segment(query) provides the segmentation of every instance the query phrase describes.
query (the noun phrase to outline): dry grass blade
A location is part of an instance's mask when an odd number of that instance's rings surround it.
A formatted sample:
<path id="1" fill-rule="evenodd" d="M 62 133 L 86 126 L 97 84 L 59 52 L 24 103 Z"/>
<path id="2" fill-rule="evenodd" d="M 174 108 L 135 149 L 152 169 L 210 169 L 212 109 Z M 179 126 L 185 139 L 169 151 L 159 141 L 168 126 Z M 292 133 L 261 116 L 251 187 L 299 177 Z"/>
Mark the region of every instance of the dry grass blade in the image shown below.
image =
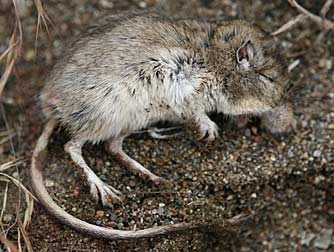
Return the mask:
<path id="1" fill-rule="evenodd" d="M 329 30 L 334 29 L 334 22 L 331 21 L 327 19 L 314 14 L 307 10 L 298 3 L 297 1 L 293 0 L 288 0 L 288 1 L 292 7 L 296 8 L 298 11 L 305 15 L 313 21 L 317 23 L 317 24 L 321 26 L 325 29 Z"/>
<path id="2" fill-rule="evenodd" d="M 9 162 L 8 162 L 1 165 L 0 166 L 0 172 L 2 172 L 13 167 L 15 167 L 23 162 L 21 161 L 14 160 Z"/>
<path id="3" fill-rule="evenodd" d="M 37 22 L 37 26 L 35 40 L 35 54 L 37 50 L 37 44 L 38 40 L 39 30 L 41 26 L 41 24 L 42 22 L 44 26 L 48 34 L 49 34 L 48 22 L 51 25 L 61 39 L 61 36 L 56 27 L 46 13 L 40 0 L 34 0 L 35 5 L 38 13 Z"/>
<path id="4" fill-rule="evenodd" d="M 273 36 L 275 36 L 286 31 L 287 30 L 291 28 L 295 25 L 305 20 L 305 18 L 306 18 L 304 14 L 299 14 L 299 15 L 295 17 L 291 20 L 290 20 L 278 29 L 270 34 Z"/>
<path id="5" fill-rule="evenodd" d="M 3 218 L 3 214 L 4 215 L 7 203 L 8 189 L 8 182 L 6 182 L 6 185 L 3 199 L 3 203 L 1 212 L 0 217 L 0 222 Z"/>
<path id="6" fill-rule="evenodd" d="M 15 14 L 16 21 L 14 31 L 11 37 L 8 49 L 0 56 L 0 64 L 6 56 L 7 60 L 7 64 L 0 80 L 0 95 L 1 95 L 5 85 L 13 69 L 16 57 L 19 55 L 22 44 L 23 38 L 22 40 L 23 35 L 20 17 L 16 2 L 15 0 L 11 1 L 13 2 Z M 19 36 L 17 40 L 17 37 L 17 29 L 19 32 Z"/>
<path id="7" fill-rule="evenodd" d="M 31 223 L 31 218 L 33 213 L 34 205 L 34 201 L 32 197 L 27 197 L 27 194 L 26 197 L 26 202 L 27 206 L 25 212 L 24 218 L 23 225 L 25 228 Z"/>
<path id="8" fill-rule="evenodd" d="M 35 200 L 37 201 L 37 200 L 33 194 L 19 181 L 11 176 L 7 174 L 0 172 L 0 176 L 6 177 L 7 178 L 13 182 L 17 187 L 19 187 L 26 193 Z"/>
<path id="9" fill-rule="evenodd" d="M 33 252 L 33 248 L 27 233 L 24 226 L 23 225 L 20 219 L 18 217 L 18 225 L 21 233 L 22 233 L 25 243 L 27 246 L 27 248 L 28 252 Z"/>
<path id="10" fill-rule="evenodd" d="M 47 22 L 48 21 L 52 24 L 44 9 L 40 0 L 34 0 L 35 5 L 37 9 L 38 15 L 37 33 L 38 35 L 38 31 L 41 24 L 41 19 L 43 23 L 48 34 L 49 32 Z"/>
<path id="11" fill-rule="evenodd" d="M 15 133 L 11 133 L 1 139 L 0 141 L 0 145 L 1 145 L 9 141 L 10 141 L 10 140 L 14 135 L 15 137 Z"/>
<path id="12" fill-rule="evenodd" d="M 0 94 L 1 96 L 4 87 L 12 71 L 15 61 L 15 59 L 12 59 L 5 71 L 0 80 Z"/>
<path id="13" fill-rule="evenodd" d="M 300 63 L 300 59 L 298 59 L 294 61 L 288 66 L 288 72 L 292 72 L 292 70 L 296 68 Z"/>
<path id="14" fill-rule="evenodd" d="M 0 240 L 3 244 L 9 248 L 11 252 L 19 252 L 18 248 L 9 240 L 2 234 L 0 234 Z"/>
<path id="15" fill-rule="evenodd" d="M 326 29 L 334 29 L 334 22 L 331 21 L 324 18 L 323 17 L 325 16 L 333 2 L 333 0 L 327 0 L 323 6 L 320 12 L 321 17 L 314 14 L 310 12 L 305 9 L 294 0 L 288 0 L 289 4 L 293 7 L 298 9 L 297 10 L 302 13 L 298 15 L 297 16 L 290 20 L 278 29 L 270 34 L 273 36 L 275 36 L 282 33 L 291 28 L 297 24 L 302 22 L 307 18 L 309 18 L 315 22 L 322 26 Z"/>
<path id="16" fill-rule="evenodd" d="M 17 241 L 18 249 L 20 252 L 24 251 L 22 250 L 21 239 L 21 235 L 20 228 L 18 228 L 17 231 Z"/>
<path id="17" fill-rule="evenodd" d="M 18 27 L 19 33 L 19 47 L 20 49 L 22 44 L 23 38 L 22 40 L 23 35 L 21 23 L 20 18 L 19 12 L 17 7 L 16 2 L 17 1 L 13 0 L 14 10 L 15 10 L 16 24 L 15 31 Z"/>
<path id="18" fill-rule="evenodd" d="M 0 132 L 0 137 L 8 136 L 9 135 L 13 133 L 13 131 L 11 130 L 7 131 Z"/>
<path id="19" fill-rule="evenodd" d="M 11 137 L 12 136 L 8 136 L 3 138 L 0 140 L 0 145 L 4 144 L 4 143 L 8 142 Z"/>
<path id="20" fill-rule="evenodd" d="M 0 81 L 0 94 L 1 96 L 4 87 L 7 82 L 10 75 L 13 69 L 15 61 L 16 56 L 17 56 L 20 44 L 21 43 L 17 41 L 17 37 L 16 28 L 15 28 L 10 40 L 8 49 L 0 56 L 0 64 L 6 57 L 7 61 L 4 73 L 2 75 Z"/>
<path id="21" fill-rule="evenodd" d="M 21 188 L 24 192 L 26 203 L 26 207 L 24 217 L 23 226 L 26 227 L 31 223 L 31 219 L 33 212 L 34 204 L 34 200 L 37 200 L 25 186 L 16 179 L 4 173 L 0 173 L 0 177 L 1 176 L 5 177 L 11 180 L 17 187 Z"/>
<path id="22" fill-rule="evenodd" d="M 12 52 L 16 45 L 16 43 L 12 44 L 0 55 L 0 64 L 5 58 L 5 57 L 11 53 L 12 53 Z"/>
<path id="23" fill-rule="evenodd" d="M 333 0 L 327 0 L 320 11 L 320 15 L 323 17 L 325 17 L 330 8 L 333 3 Z"/>

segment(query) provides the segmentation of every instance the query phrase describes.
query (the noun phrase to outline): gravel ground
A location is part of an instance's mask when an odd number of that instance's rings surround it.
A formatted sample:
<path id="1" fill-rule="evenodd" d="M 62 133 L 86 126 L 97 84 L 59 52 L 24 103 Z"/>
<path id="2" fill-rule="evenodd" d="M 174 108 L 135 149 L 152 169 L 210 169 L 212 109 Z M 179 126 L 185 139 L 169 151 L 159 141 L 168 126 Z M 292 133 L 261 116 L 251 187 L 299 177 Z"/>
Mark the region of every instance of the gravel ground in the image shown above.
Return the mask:
<path id="1" fill-rule="evenodd" d="M 104 150 L 103 145 L 84 147 L 84 156 L 100 177 L 125 194 L 126 199 L 123 205 L 108 209 L 91 200 L 83 175 L 63 152 L 63 145 L 69 137 L 61 130 L 54 134 L 49 149 L 49 165 L 45 171 L 46 185 L 56 202 L 72 214 L 91 223 L 123 230 L 139 229 L 172 223 L 203 221 L 213 222 L 234 216 L 251 208 L 255 213 L 254 218 L 236 227 L 217 227 L 144 240 L 107 242 L 84 236 L 60 224 L 50 216 L 37 203 L 28 234 L 36 251 L 297 251 L 334 251 L 334 99 L 333 32 L 325 32 L 308 21 L 277 37 L 289 62 L 300 61 L 292 75 L 293 82 L 299 87 L 296 97 L 296 114 L 299 128 L 295 133 L 285 136 L 273 136 L 259 128 L 259 122 L 255 119 L 244 128 L 236 129 L 230 121 L 222 115 L 212 115 L 221 128 L 220 139 L 209 145 L 197 142 L 191 130 L 183 129 L 181 137 L 165 141 L 152 139 L 145 134 L 134 135 L 125 140 L 124 148 L 131 156 L 155 173 L 171 181 L 172 188 L 159 188 L 129 172 Z M 297 14 L 285 1 L 258 1 L 203 0 L 179 1 L 174 0 L 118 1 L 61 1 L 46 1 L 44 7 L 64 40 L 76 34 L 86 26 L 103 15 L 124 10 L 158 7 L 169 14 L 202 18 L 242 18 L 253 21 L 268 31 L 273 31 Z M 2 101 L 10 128 L 15 132 L 14 145 L 18 157 L 24 160 L 19 173 L 12 169 L 10 175 L 20 176 L 24 184 L 29 185 L 26 175 L 33 146 L 41 130 L 43 119 L 34 96 L 43 85 L 43 78 L 56 59 L 60 57 L 65 43 L 51 28 L 49 38 L 46 32 L 42 32 L 38 42 L 37 58 L 34 60 L 34 45 L 36 26 L 36 15 L 33 5 L 27 0 L 28 5 L 22 19 L 24 31 L 24 48 L 21 61 L 16 65 L 15 76 L 7 85 Z M 13 21 L 12 8 L 5 4 L 0 16 L 0 38 L 4 41 L 11 32 Z M 14 187 L 10 187 L 4 222 L 6 226 L 13 222 L 18 194 Z M 0 143 L 0 164 L 12 160 L 9 142 Z M 324 1 L 304 2 L 307 8 L 317 13 Z M 5 184 L 0 182 L 0 198 L 3 199 Z M 6 132 L 4 120 L 0 120 L 0 132 Z M 334 6 L 327 15 L 333 18 Z M 16 239 L 13 231 L 12 240 Z"/>

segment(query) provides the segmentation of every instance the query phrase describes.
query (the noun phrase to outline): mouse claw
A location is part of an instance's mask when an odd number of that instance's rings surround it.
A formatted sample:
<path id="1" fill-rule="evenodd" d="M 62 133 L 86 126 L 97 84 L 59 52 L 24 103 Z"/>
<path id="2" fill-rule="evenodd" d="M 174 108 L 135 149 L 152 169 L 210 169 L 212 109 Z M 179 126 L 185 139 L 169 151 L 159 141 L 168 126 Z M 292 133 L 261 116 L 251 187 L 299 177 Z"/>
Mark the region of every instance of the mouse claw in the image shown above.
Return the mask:
<path id="1" fill-rule="evenodd" d="M 112 207 L 112 203 L 117 203 L 119 204 L 123 202 L 123 198 L 124 198 L 121 192 L 110 186 L 101 181 L 101 183 L 91 183 L 91 187 L 90 192 L 94 199 L 97 200 L 100 198 L 104 206 Z"/>
<path id="2" fill-rule="evenodd" d="M 153 138 L 158 139 L 169 139 L 177 137 L 183 134 L 183 132 L 181 131 L 175 133 L 165 134 L 161 134 L 169 131 L 173 131 L 181 129 L 181 127 L 174 127 L 164 128 L 160 128 L 152 127 L 154 128 L 149 128 L 147 131 L 149 135 Z"/>
<path id="3" fill-rule="evenodd" d="M 170 187 L 173 185 L 172 182 L 166 179 L 161 177 L 158 177 L 152 180 L 153 181 L 155 185 L 159 186 Z"/>

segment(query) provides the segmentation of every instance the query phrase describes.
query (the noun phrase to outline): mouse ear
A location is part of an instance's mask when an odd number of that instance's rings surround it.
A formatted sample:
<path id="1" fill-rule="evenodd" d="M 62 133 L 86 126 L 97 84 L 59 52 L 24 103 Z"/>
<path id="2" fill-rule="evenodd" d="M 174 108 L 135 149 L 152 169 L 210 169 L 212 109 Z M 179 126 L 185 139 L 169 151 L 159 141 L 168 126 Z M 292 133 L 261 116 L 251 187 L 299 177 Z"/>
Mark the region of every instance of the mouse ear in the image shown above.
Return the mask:
<path id="1" fill-rule="evenodd" d="M 250 40 L 246 42 L 239 48 L 238 49 L 236 53 L 237 59 L 238 64 L 245 70 L 249 70 L 251 65 L 250 62 L 253 60 L 254 56 L 254 47 Z"/>

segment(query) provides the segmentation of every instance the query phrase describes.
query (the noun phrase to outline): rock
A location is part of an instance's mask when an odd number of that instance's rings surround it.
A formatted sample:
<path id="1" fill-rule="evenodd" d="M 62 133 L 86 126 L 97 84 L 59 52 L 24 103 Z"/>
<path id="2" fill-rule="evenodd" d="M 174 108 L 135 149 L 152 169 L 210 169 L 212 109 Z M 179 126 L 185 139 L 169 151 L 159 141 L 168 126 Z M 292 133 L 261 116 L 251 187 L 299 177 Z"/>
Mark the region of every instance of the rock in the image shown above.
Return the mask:
<path id="1" fill-rule="evenodd" d="M 294 152 L 292 151 L 294 150 L 289 149 L 288 153 L 287 153 L 289 158 L 291 158 L 295 156 Z"/>
<path id="2" fill-rule="evenodd" d="M 164 208 L 160 207 L 159 207 L 157 211 L 157 212 L 159 215 L 163 215 L 164 213 Z"/>
<path id="3" fill-rule="evenodd" d="M 251 130 L 254 135 L 256 135 L 258 132 L 258 128 L 253 126 L 252 128 L 251 126 Z"/>
<path id="4" fill-rule="evenodd" d="M 313 152 L 313 156 L 316 157 L 320 157 L 321 155 L 321 151 L 320 150 L 316 150 Z"/>
<path id="5" fill-rule="evenodd" d="M 319 235 L 316 239 L 314 243 L 314 247 L 316 247 L 322 249 L 328 249 L 331 243 L 331 241 L 333 233 L 333 229 L 322 229 Z"/>
<path id="6" fill-rule="evenodd" d="M 14 216 L 11 214 L 5 214 L 3 217 L 4 224 L 5 223 L 10 223 L 12 220 Z"/>
<path id="7" fill-rule="evenodd" d="M 129 185 L 129 186 L 134 187 L 135 187 L 136 183 L 136 181 L 134 180 L 130 180 Z"/>
<path id="8" fill-rule="evenodd" d="M 78 198 L 80 194 L 80 192 L 77 188 L 73 190 L 73 194 L 75 198 Z"/>
<path id="9" fill-rule="evenodd" d="M 249 137 L 250 135 L 251 137 L 251 133 L 250 129 L 246 129 L 245 132 L 245 136 Z"/>
<path id="10" fill-rule="evenodd" d="M 49 179 L 45 179 L 45 186 L 48 187 L 53 187 L 55 182 L 53 180 Z"/>
<path id="11" fill-rule="evenodd" d="M 307 246 L 309 246 L 312 241 L 315 237 L 315 234 L 311 233 L 308 233 L 304 232 L 302 237 L 301 240 L 301 244 Z"/>
<path id="12" fill-rule="evenodd" d="M 25 53 L 24 58 L 28 61 L 33 61 L 35 57 L 35 50 L 31 49 L 32 50 L 29 50 Z"/>
<path id="13" fill-rule="evenodd" d="M 100 210 L 98 211 L 96 211 L 96 216 L 101 217 L 105 216 L 104 215 L 104 211 Z"/>
<path id="14" fill-rule="evenodd" d="M 147 7 L 147 3 L 145 1 L 141 1 L 140 3 L 139 1 L 139 7 L 142 8 L 146 8 Z"/>

